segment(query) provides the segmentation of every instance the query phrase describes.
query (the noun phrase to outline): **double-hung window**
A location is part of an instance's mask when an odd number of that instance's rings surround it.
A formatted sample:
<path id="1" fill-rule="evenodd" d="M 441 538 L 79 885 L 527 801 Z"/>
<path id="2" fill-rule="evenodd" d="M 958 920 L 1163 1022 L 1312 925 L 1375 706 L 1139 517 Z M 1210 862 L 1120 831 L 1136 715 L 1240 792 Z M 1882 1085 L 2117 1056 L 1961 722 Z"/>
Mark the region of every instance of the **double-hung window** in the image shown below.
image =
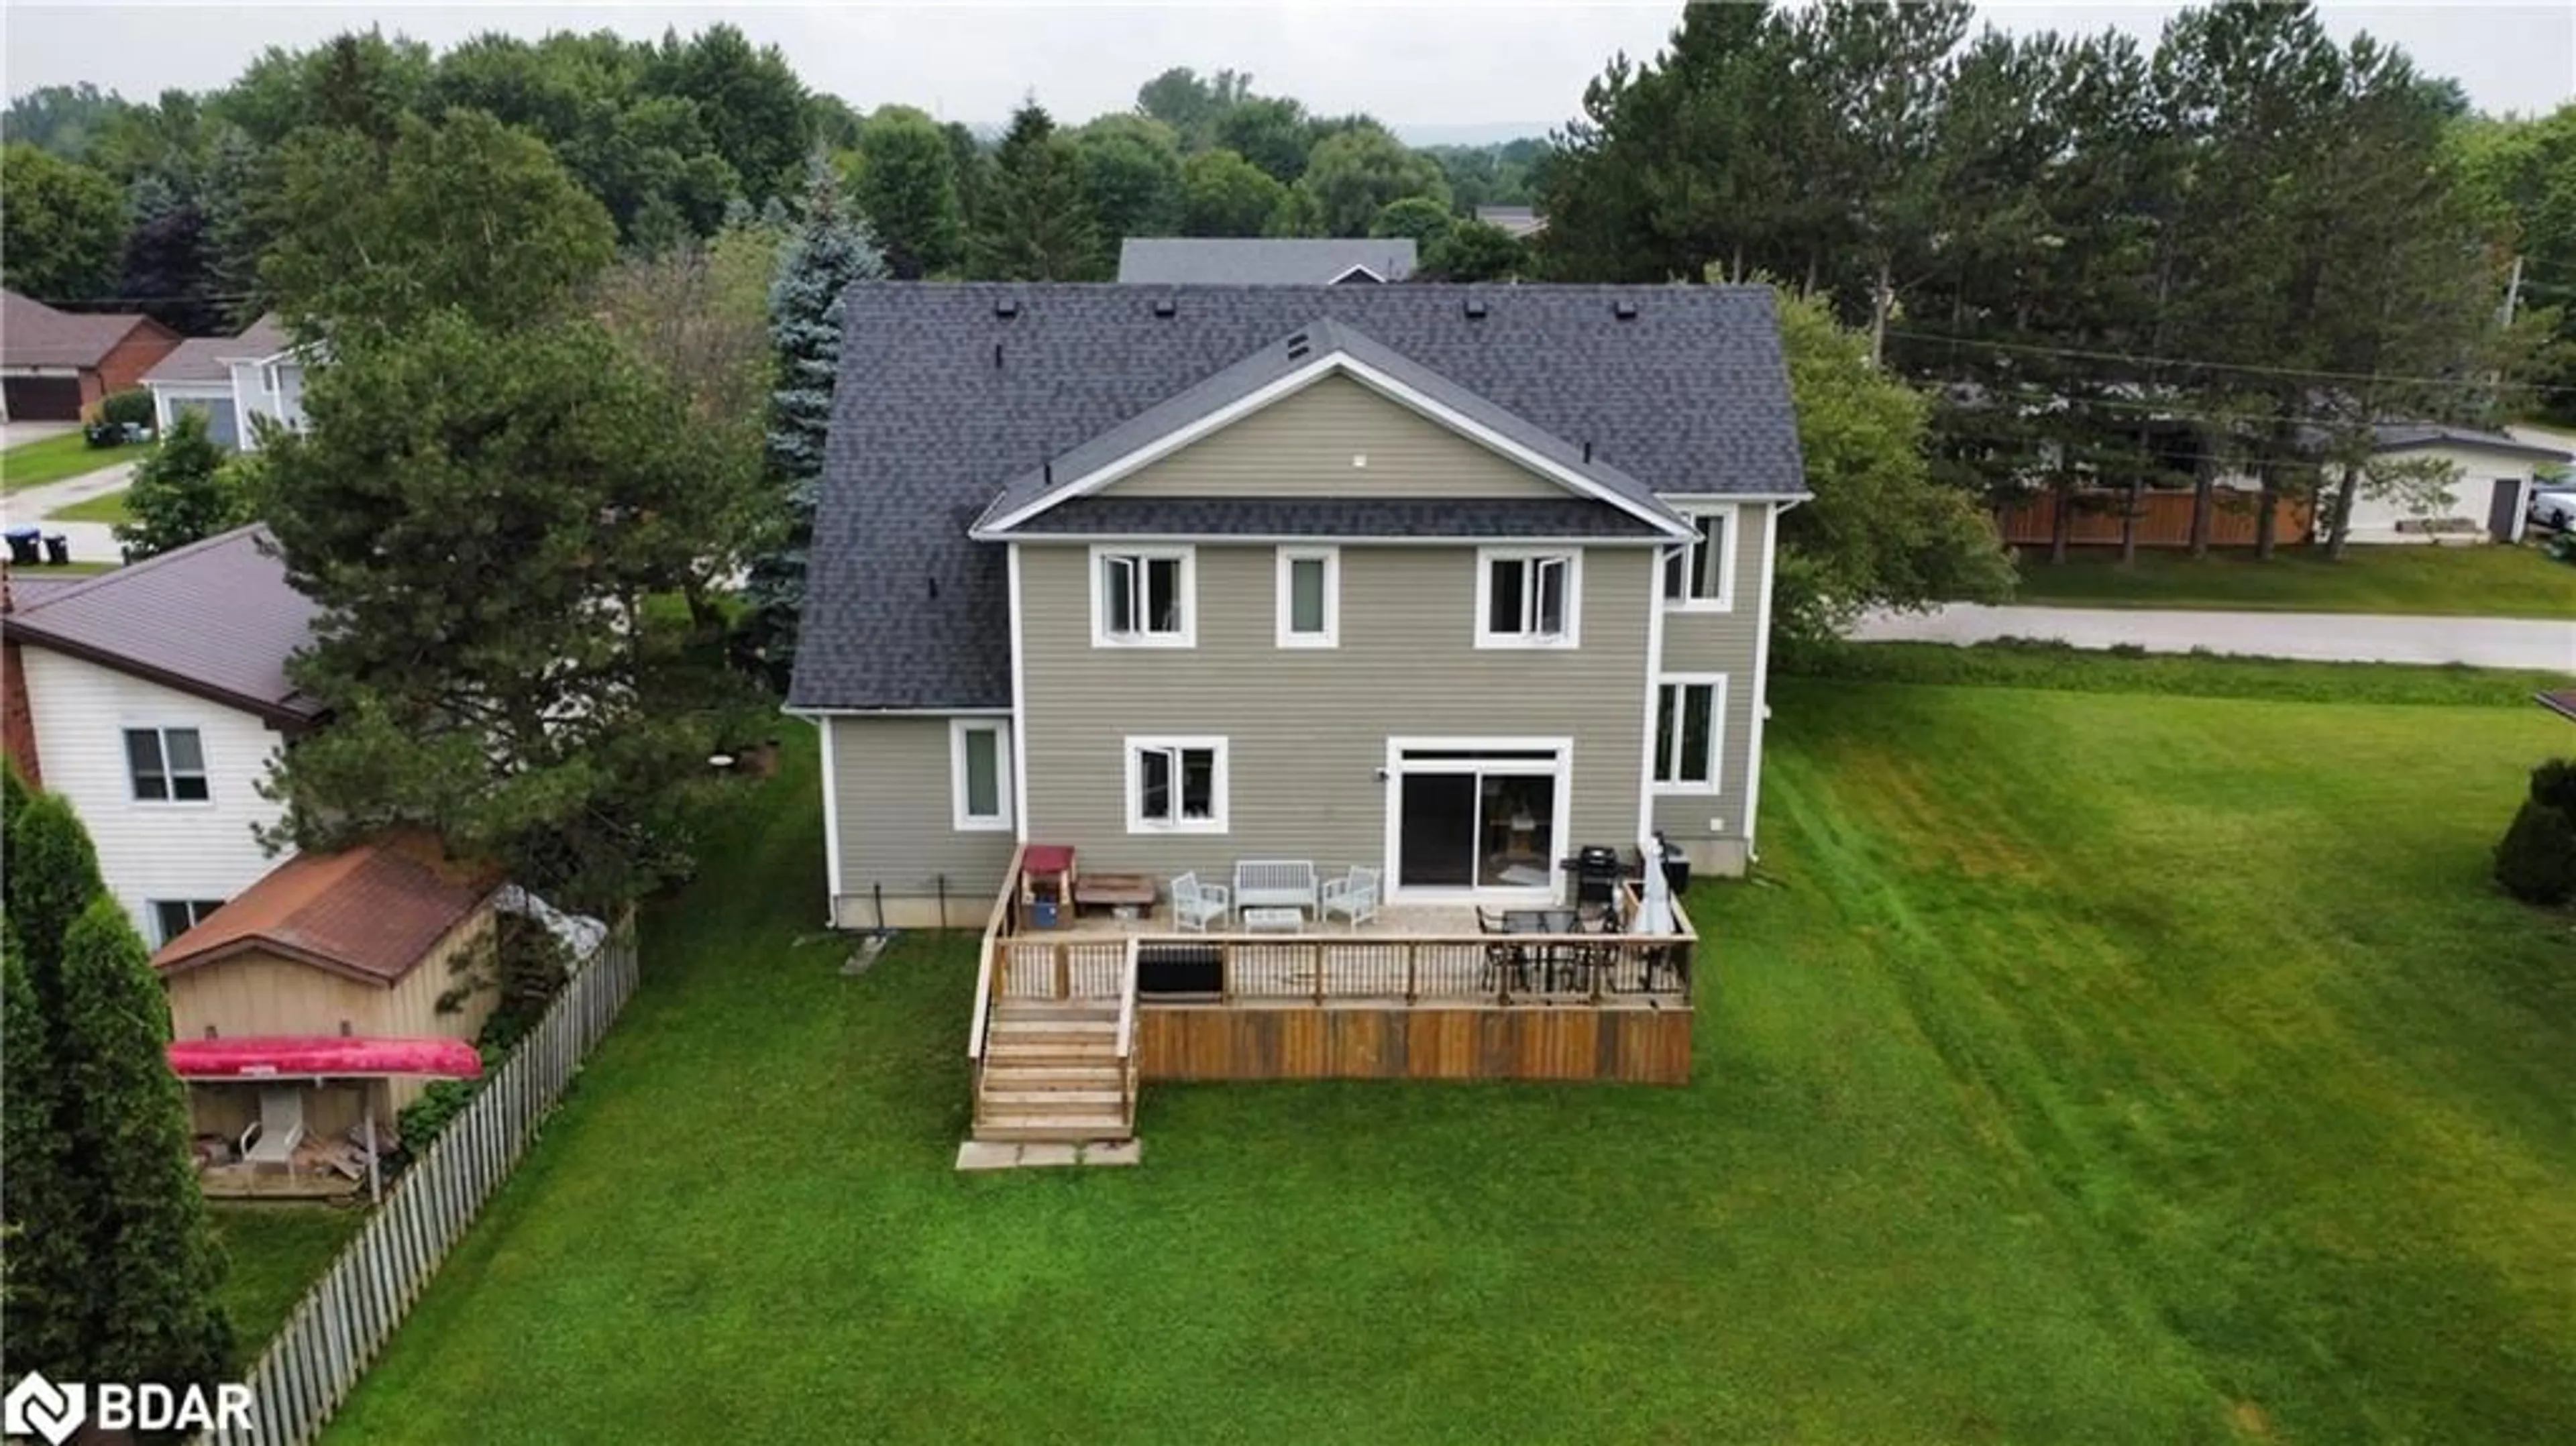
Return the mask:
<path id="1" fill-rule="evenodd" d="M 1731 611 L 1734 575 L 1732 538 L 1733 512 L 1712 511 L 1689 516 L 1696 535 L 1690 542 L 1673 546 L 1666 554 L 1663 589 L 1666 606 L 1687 611 Z"/>
<path id="2" fill-rule="evenodd" d="M 210 788 L 200 731 L 192 728 L 129 728 L 123 731 L 133 799 L 148 802 L 207 802 L 210 798 Z"/>
<path id="3" fill-rule="evenodd" d="M 1284 648 L 1329 648 L 1337 646 L 1339 599 L 1339 550 L 1331 547 L 1282 547 L 1277 553 L 1277 646 Z"/>
<path id="4" fill-rule="evenodd" d="M 1093 616 L 1095 646 L 1191 646 L 1194 640 L 1194 557 L 1190 549 L 1105 547 L 1093 550 Z"/>
<path id="5" fill-rule="evenodd" d="M 1720 758 L 1727 679 L 1724 675 L 1668 676 L 1658 685 L 1654 780 L 1659 791 L 1713 794 L 1721 790 Z"/>
<path id="6" fill-rule="evenodd" d="M 1125 742 L 1129 833 L 1176 832 L 1221 833 L 1227 831 L 1227 741 L 1221 738 L 1130 738 Z"/>
<path id="7" fill-rule="evenodd" d="M 1579 632 L 1580 554 L 1572 551 L 1485 549 L 1479 552 L 1477 647 L 1576 647 Z"/>
<path id="8" fill-rule="evenodd" d="M 1014 826 L 1011 791 L 1012 759 L 1008 722 L 1000 719 L 960 719 L 951 721 L 952 783 L 952 824 L 957 831 L 1006 831 Z"/>

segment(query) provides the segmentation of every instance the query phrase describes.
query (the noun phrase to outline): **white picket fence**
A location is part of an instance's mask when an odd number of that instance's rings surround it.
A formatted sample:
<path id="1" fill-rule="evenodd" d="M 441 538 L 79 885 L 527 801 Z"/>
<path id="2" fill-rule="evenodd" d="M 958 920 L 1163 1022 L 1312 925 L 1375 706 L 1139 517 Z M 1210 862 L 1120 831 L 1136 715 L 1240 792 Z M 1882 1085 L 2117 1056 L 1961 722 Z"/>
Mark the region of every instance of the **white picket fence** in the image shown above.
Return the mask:
<path id="1" fill-rule="evenodd" d="M 252 1430 L 219 1429 L 199 1439 L 219 1446 L 298 1446 L 314 1439 L 329 1422 L 491 1194 L 505 1180 L 589 1052 L 604 1036 L 636 988 L 639 962 L 631 920 L 575 972 L 541 1020 L 424 1154 L 401 1173 L 384 1203 L 301 1300 L 247 1375 L 253 1398 Z"/>

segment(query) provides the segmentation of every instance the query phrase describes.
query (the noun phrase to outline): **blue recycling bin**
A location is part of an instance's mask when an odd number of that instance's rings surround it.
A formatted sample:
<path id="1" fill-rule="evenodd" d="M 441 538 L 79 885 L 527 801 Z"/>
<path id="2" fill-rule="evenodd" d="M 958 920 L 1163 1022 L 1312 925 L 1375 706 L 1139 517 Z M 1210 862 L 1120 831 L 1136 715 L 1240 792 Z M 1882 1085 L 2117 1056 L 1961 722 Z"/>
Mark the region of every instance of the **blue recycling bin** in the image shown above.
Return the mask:
<path id="1" fill-rule="evenodd" d="M 11 562 L 17 565 L 33 565 L 39 562 L 40 529 L 33 525 L 8 528 L 4 534 Z"/>

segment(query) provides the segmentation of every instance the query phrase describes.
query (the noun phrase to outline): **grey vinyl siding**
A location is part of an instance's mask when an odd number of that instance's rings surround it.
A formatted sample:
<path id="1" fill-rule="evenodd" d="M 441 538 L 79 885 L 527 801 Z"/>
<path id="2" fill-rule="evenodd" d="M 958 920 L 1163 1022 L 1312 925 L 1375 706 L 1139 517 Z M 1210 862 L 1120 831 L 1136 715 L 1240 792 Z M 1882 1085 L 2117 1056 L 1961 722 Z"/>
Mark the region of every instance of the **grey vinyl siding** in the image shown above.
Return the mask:
<path id="1" fill-rule="evenodd" d="M 1582 564 L 1579 650 L 1478 650 L 1475 645 L 1476 548 L 1343 545 L 1338 648 L 1285 650 L 1275 646 L 1275 548 L 1207 544 L 1198 546 L 1196 647 L 1094 649 L 1089 632 L 1089 551 L 1080 545 L 1020 543 L 1028 794 L 1022 801 L 1030 840 L 1077 846 L 1083 869 L 1225 873 L 1236 858 L 1309 858 L 1324 866 L 1384 864 L 1387 784 L 1378 777 L 1390 736 L 1571 738 L 1571 845 L 1630 843 L 1638 822 L 1648 615 L 1656 579 L 1652 547 L 1588 548 Z M 1124 739 L 1152 735 L 1217 735 L 1229 740 L 1227 834 L 1127 834 Z"/>
<path id="2" fill-rule="evenodd" d="M 840 716 L 825 720 L 832 758 L 841 878 L 835 917 L 847 924 L 874 923 L 865 914 L 877 888 L 892 900 L 936 897 L 943 875 L 957 921 L 979 924 L 999 887 L 1015 844 L 1010 830 L 959 832 L 953 825 L 949 718 L 940 717 L 869 718 Z"/>
<path id="3" fill-rule="evenodd" d="M 1728 678 L 1719 761 L 1720 792 L 1715 795 L 1656 795 L 1652 807 L 1655 825 L 1675 840 L 1742 839 L 1747 829 L 1743 809 L 1749 796 L 1751 735 L 1757 689 L 1755 662 L 1768 580 L 1762 574 L 1766 503 L 1738 506 L 1732 536 L 1735 564 L 1733 611 L 1721 613 L 1668 612 L 1664 618 L 1662 671 L 1666 673 L 1722 673 Z M 1724 828 L 1711 829 L 1711 819 L 1724 819 Z"/>
<path id="4" fill-rule="evenodd" d="M 1564 497 L 1567 490 L 1352 380 L 1336 374 L 1248 415 L 1109 486 L 1107 495 L 1223 497 L 1349 496 L 1358 490 L 1393 497 Z M 1366 468 L 1354 467 L 1352 458 L 1365 455 Z"/>

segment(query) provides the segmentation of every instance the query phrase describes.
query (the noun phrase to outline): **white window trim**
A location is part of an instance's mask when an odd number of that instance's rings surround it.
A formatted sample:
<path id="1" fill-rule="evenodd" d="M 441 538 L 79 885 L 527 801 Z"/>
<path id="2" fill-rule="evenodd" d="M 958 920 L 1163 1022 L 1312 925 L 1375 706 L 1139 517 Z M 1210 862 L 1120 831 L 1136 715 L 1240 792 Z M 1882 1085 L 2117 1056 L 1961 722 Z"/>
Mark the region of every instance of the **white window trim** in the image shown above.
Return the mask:
<path id="1" fill-rule="evenodd" d="M 1283 649 L 1329 649 L 1338 647 L 1340 548 L 1332 546 L 1282 546 L 1276 551 L 1276 645 Z M 1291 631 L 1293 565 L 1301 561 L 1320 561 L 1323 566 L 1323 630 L 1319 633 L 1300 634 Z"/>
<path id="2" fill-rule="evenodd" d="M 119 724 L 116 743 L 120 768 L 128 787 L 128 801 L 136 806 L 154 809 L 212 809 L 216 804 L 215 767 L 204 728 L 196 723 L 125 722 Z M 162 736 L 159 741 L 165 778 L 175 779 L 178 775 L 170 766 L 166 734 L 177 731 L 190 731 L 198 736 L 202 775 L 207 785 L 207 797 L 203 799 L 182 799 L 175 797 L 175 781 L 170 798 L 154 799 L 142 797 L 136 784 L 136 773 L 125 744 L 125 735 L 137 731 L 151 731 Z"/>
<path id="3" fill-rule="evenodd" d="M 1474 646 L 1478 649 L 1557 650 L 1574 649 L 1580 645 L 1584 549 L 1568 547 L 1480 547 L 1476 554 Z M 1564 631 L 1552 637 L 1523 634 L 1497 634 L 1490 630 L 1491 579 L 1495 562 L 1536 560 L 1561 557 L 1567 561 Z"/>
<path id="4" fill-rule="evenodd" d="M 1088 565 L 1093 647 L 1098 648 L 1194 648 L 1198 608 L 1196 592 L 1195 546 L 1096 544 L 1089 549 Z M 1109 633 L 1105 592 L 1102 584 L 1103 560 L 1110 557 L 1129 557 L 1139 559 L 1175 559 L 1179 562 L 1180 626 L 1178 633 L 1120 636 Z"/>
<path id="5" fill-rule="evenodd" d="M 1658 595 L 1667 611 L 1687 613 L 1720 614 L 1734 612 L 1735 605 L 1741 512 L 1737 505 L 1673 504 L 1674 510 L 1691 522 L 1695 531 L 1701 516 L 1720 516 L 1725 518 L 1724 541 L 1719 560 L 1718 594 L 1713 598 L 1686 597 L 1676 600 L 1664 595 L 1661 570 L 1657 580 Z M 1699 545 L 1695 540 L 1673 545 L 1686 556 Z M 1669 551 L 1659 557 L 1659 569 L 1668 564 Z"/>
<path id="6" fill-rule="evenodd" d="M 1478 888 L 1402 884 L 1401 803 L 1403 781 L 1410 772 L 1476 772 L 1553 778 L 1555 799 L 1551 825 L 1558 855 L 1570 852 L 1575 748 L 1571 737 L 1394 735 L 1386 739 L 1385 766 L 1379 770 L 1384 781 L 1382 881 L 1387 902 L 1470 902 L 1490 904 L 1548 905 L 1562 898 L 1566 872 L 1560 859 L 1550 861 L 1550 882 L 1541 888 L 1493 884 Z M 1468 762 L 1465 756 L 1494 751 L 1547 751 L 1553 757 L 1509 762 L 1486 760 Z M 1436 755 L 1409 759 L 1408 754 Z"/>
<path id="7" fill-rule="evenodd" d="M 1005 718 L 952 718 L 950 726 L 952 796 L 952 825 L 957 832 L 1007 832 L 1015 830 L 1011 725 Z M 998 813 L 978 816 L 969 809 L 967 740 L 970 734 L 979 732 L 995 735 L 994 763 Z"/>
<path id="8" fill-rule="evenodd" d="M 1189 834 L 1223 835 L 1229 831 L 1230 797 L 1230 764 L 1228 739 L 1221 736 L 1138 735 L 1123 739 L 1124 807 L 1127 831 L 1131 835 Z M 1140 752 L 1151 749 L 1177 751 L 1195 749 L 1212 752 L 1211 817 L 1204 819 L 1151 820 L 1141 816 Z M 1176 766 L 1172 781 L 1177 812 L 1180 774 Z"/>
<path id="9" fill-rule="evenodd" d="M 1653 756 L 1649 772 L 1653 792 L 1660 796 L 1722 796 L 1726 709 L 1730 679 L 1725 673 L 1664 673 L 1657 677 L 1653 719 L 1661 719 L 1661 692 L 1664 687 L 1711 686 L 1712 692 L 1709 747 L 1710 751 L 1709 778 L 1706 782 L 1670 781 L 1655 778 L 1654 773 L 1668 760 Z M 1659 744 L 1650 721 L 1649 743 L 1650 754 Z M 1681 730 L 1676 726 L 1674 746 L 1679 747 Z"/>

